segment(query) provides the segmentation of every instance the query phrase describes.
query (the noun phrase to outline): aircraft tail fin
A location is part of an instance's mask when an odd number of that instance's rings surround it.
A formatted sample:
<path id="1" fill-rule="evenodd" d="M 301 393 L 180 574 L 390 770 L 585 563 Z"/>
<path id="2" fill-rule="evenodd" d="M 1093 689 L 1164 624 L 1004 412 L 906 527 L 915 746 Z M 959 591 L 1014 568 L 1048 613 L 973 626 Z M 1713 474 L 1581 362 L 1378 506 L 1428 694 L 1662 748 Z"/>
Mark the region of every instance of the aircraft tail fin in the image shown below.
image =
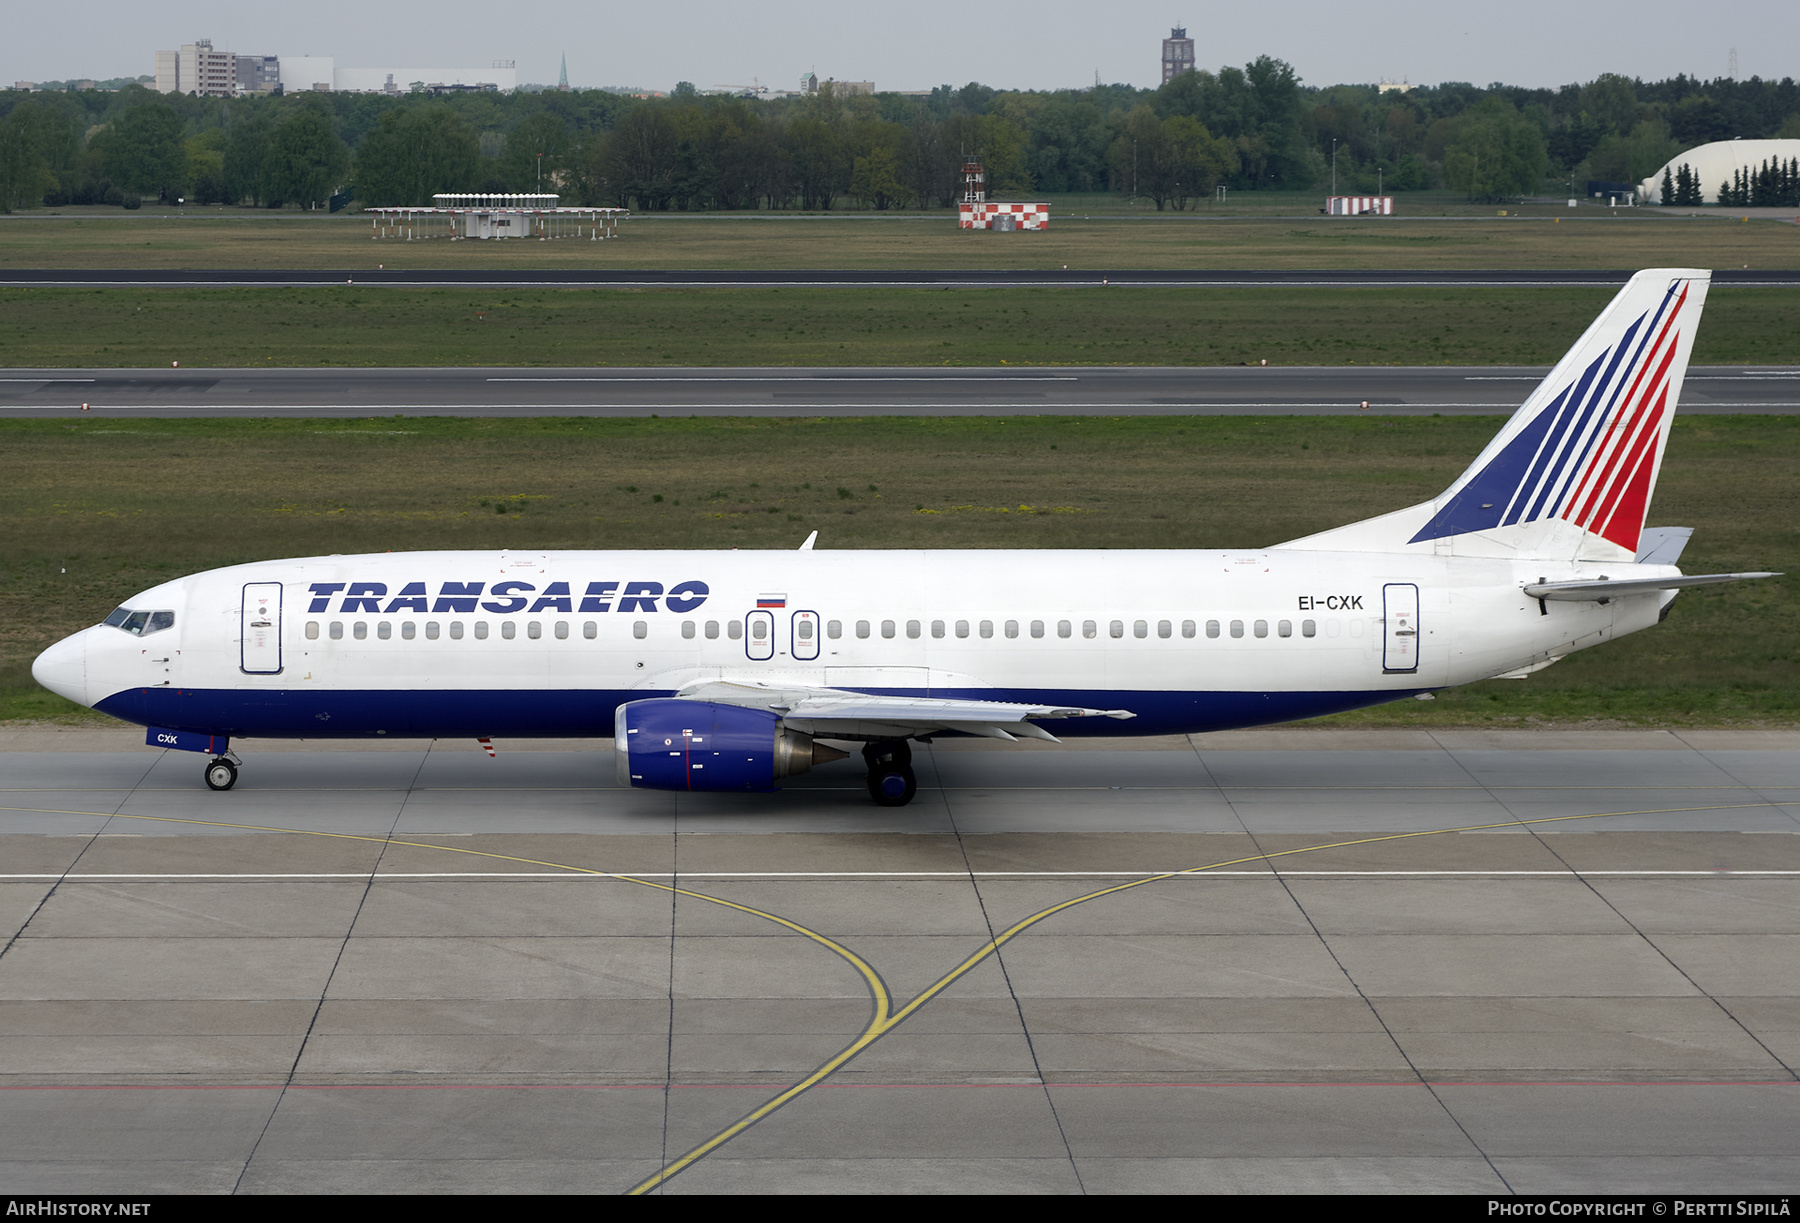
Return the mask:
<path id="1" fill-rule="evenodd" d="M 1554 559 L 1629 559 L 1636 553 L 1710 280 L 1705 270 L 1658 269 L 1641 271 L 1631 279 L 1466 471 L 1432 502 L 1281 546 L 1313 549 L 1403 551 L 1427 549 L 1440 554 L 1506 556 Z"/>

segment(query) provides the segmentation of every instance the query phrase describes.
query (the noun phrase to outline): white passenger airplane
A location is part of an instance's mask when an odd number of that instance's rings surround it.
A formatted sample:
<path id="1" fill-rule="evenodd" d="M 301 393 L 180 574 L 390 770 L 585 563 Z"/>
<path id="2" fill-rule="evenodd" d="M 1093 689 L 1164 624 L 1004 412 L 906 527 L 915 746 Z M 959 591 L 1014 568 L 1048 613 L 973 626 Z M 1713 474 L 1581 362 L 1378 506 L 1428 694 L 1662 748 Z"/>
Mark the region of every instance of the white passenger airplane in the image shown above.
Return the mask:
<path id="1" fill-rule="evenodd" d="M 812 537 L 798 552 L 440 552 L 275 560 L 211 571 L 151 588 L 37 658 L 33 676 L 60 695 L 148 728 L 148 745 L 208 753 L 207 785 L 230 790 L 238 773 L 231 738 L 612 736 L 619 782 L 658 790 L 759 791 L 845 753 L 815 740 L 862 741 L 872 799 L 897 807 L 915 794 L 908 741 L 945 733 L 988 736 L 1135 735 L 1199 732 L 1280 722 L 1382 703 L 1489 677 L 1523 677 L 1575 651 L 1658 623 L 1681 587 L 1775 574 L 1682 575 L 1674 565 L 1689 529 L 1643 530 L 1710 274 L 1678 269 L 1638 272 L 1470 467 L 1435 500 L 1275 547 L 1206 551 L 812 551 Z"/>

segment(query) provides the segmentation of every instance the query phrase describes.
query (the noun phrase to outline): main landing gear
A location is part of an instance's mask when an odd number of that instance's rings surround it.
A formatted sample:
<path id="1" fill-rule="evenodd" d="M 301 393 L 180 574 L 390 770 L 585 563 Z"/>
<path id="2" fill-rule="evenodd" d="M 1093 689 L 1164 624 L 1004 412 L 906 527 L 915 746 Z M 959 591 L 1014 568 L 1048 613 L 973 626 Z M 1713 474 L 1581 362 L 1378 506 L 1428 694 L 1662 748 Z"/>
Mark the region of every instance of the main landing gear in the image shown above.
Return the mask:
<path id="1" fill-rule="evenodd" d="M 878 806 L 899 807 L 908 804 L 916 794 L 916 780 L 911 765 L 910 744 L 903 739 L 869 743 L 863 749 L 863 755 L 868 767 L 867 784 L 871 798 Z"/>
<path id="2" fill-rule="evenodd" d="M 239 761 L 232 755 L 219 755 L 205 765 L 204 776 L 207 786 L 213 791 L 229 791 L 237 782 Z"/>

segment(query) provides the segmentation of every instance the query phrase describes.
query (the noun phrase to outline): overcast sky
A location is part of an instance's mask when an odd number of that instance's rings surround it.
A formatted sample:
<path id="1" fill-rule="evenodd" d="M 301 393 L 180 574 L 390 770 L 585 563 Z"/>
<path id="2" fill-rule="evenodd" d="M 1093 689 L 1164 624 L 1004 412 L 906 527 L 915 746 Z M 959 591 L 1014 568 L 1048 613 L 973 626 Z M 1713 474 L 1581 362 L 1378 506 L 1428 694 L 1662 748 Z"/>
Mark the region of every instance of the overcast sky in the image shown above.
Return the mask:
<path id="1" fill-rule="evenodd" d="M 912 0 L 884 5 L 861 0 L 790 0 L 771 4 L 726 0 L 611 5 L 584 0 L 535 0 L 512 4 L 458 0 L 385 4 L 378 0 L 311 0 L 282 6 L 208 0 L 103 0 L 58 4 L 19 2 L 0 41 L 0 82 L 152 74 L 155 51 L 209 36 L 215 47 L 248 53 L 334 56 L 339 67 L 460 67 L 514 59 L 521 82 L 556 82 L 560 55 L 566 52 L 572 86 L 635 85 L 666 90 L 682 79 L 705 88 L 753 83 L 790 89 L 807 70 L 842 80 L 873 80 L 878 89 L 920 89 L 975 80 L 998 88 L 1047 89 L 1090 86 L 1095 78 L 1149 87 L 1159 82 L 1160 41 L 1177 22 L 1185 24 L 1201 67 L 1242 64 L 1263 53 L 1287 60 L 1310 85 L 1397 79 L 1551 86 L 1613 72 L 1655 80 L 1683 72 L 1706 79 L 1726 75 L 1734 47 L 1739 78 L 1800 76 L 1800 7 L 1791 0 L 1730 0 L 1705 6 L 1688 0 L 1513 0 L 1509 3 L 1428 3 L 1423 0 L 1269 0 L 1261 4 L 1074 0 Z"/>

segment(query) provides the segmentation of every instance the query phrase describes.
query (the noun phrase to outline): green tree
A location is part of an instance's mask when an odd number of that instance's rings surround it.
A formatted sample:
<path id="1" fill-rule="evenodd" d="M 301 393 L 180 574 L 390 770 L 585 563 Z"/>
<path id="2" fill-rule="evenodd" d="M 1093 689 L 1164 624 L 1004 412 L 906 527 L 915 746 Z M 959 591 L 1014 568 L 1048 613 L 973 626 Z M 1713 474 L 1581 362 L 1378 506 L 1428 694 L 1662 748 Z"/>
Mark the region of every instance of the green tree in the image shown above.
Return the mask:
<path id="1" fill-rule="evenodd" d="M 1634 83 L 1629 79 L 1613 73 L 1604 73 L 1580 90 L 1580 110 L 1602 134 L 1623 134 L 1632 130 L 1638 123 L 1639 104 Z"/>
<path id="2" fill-rule="evenodd" d="M 1589 156 L 1584 177 L 1617 182 L 1638 183 L 1681 152 L 1681 146 L 1670 137 L 1667 122 L 1658 117 L 1641 121 L 1625 135 L 1611 134 L 1604 137 Z"/>
<path id="3" fill-rule="evenodd" d="M 39 205 L 51 181 L 48 164 L 39 147 L 30 110 L 19 106 L 0 123 L 0 211 L 10 212 L 15 208 Z"/>
<path id="4" fill-rule="evenodd" d="M 849 191 L 868 207 L 880 210 L 904 206 L 912 194 L 900 177 L 899 160 L 895 148 L 888 144 L 876 144 L 866 153 L 855 158 Z"/>
<path id="5" fill-rule="evenodd" d="M 126 192 L 172 198 L 182 193 L 187 179 L 186 157 L 181 138 L 183 122 L 173 107 L 159 100 L 131 106 L 112 124 L 112 137 L 106 144 L 105 175 Z"/>
<path id="6" fill-rule="evenodd" d="M 678 151 L 678 131 L 667 107 L 650 105 L 633 108 L 615 128 L 597 152 L 600 164 L 597 176 L 607 192 L 621 203 L 631 202 L 638 210 L 667 210 L 673 195 L 673 183 Z"/>
<path id="7" fill-rule="evenodd" d="M 225 139 L 222 129 L 209 128 L 183 142 L 189 176 L 185 196 L 190 203 L 213 204 L 226 202 L 223 155 Z"/>
<path id="8" fill-rule="evenodd" d="M 557 192 L 565 179 L 573 143 L 567 125 L 561 117 L 548 111 L 539 111 L 529 116 L 506 136 L 506 147 L 501 159 L 503 176 L 512 190 L 524 192 Z"/>
<path id="9" fill-rule="evenodd" d="M 274 124 L 267 111 L 257 111 L 249 114 L 234 114 L 232 123 L 226 135 L 222 160 L 225 196 L 228 202 L 239 203 L 248 200 L 259 204 L 263 202 L 263 163 L 273 135 Z"/>
<path id="10" fill-rule="evenodd" d="M 479 139 L 473 127 L 445 105 L 432 105 L 391 110 L 384 115 L 357 150 L 354 171 L 357 197 L 368 206 L 428 206 L 436 193 L 472 191 L 479 186 L 480 160 Z"/>
<path id="11" fill-rule="evenodd" d="M 316 106 L 306 106 L 290 113 L 276 126 L 262 167 L 263 195 L 271 206 L 294 202 L 305 207 L 323 206 L 342 181 L 350 161 L 346 149 L 336 136 L 326 115 Z"/>
<path id="12" fill-rule="evenodd" d="M 1534 192 L 1542 182 L 1547 166 L 1547 149 L 1543 131 L 1503 98 L 1490 97 L 1458 119 L 1455 136 L 1445 149 L 1443 161 L 1446 180 L 1452 188 L 1463 190 L 1473 199 L 1492 200 Z"/>

